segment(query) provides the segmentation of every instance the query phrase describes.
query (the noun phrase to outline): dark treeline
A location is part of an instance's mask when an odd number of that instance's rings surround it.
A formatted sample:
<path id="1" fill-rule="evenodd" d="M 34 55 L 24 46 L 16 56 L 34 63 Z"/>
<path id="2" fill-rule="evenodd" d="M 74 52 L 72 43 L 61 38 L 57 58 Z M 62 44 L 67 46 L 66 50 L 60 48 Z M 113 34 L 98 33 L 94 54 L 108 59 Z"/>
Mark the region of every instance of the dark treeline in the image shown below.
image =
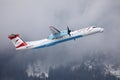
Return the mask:
<path id="1" fill-rule="evenodd" d="M 120 79 L 116 77 L 117 76 L 111 74 L 108 70 L 107 74 L 106 71 L 107 67 L 105 65 L 105 61 L 106 61 L 108 56 L 102 54 L 98 55 L 99 54 L 95 55 L 95 54 L 93 55 L 88 55 L 84 57 L 82 61 L 75 63 L 74 62 L 69 65 L 62 65 L 58 67 L 54 68 L 50 67 L 49 70 L 49 74 L 48 72 L 49 77 L 48 78 L 32 77 L 33 76 L 29 77 L 28 76 L 26 70 L 26 66 L 22 65 L 17 66 L 17 67 L 14 65 L 10 65 L 8 64 L 13 64 L 11 63 L 4 65 L 0 65 L 1 70 L 0 73 L 0 80 L 120 80 Z M 0 60 L 0 62 L 1 64 L 3 60 L 5 62 L 4 60 L 5 58 L 10 59 L 8 58 L 7 57 L 10 57 L 8 56 L 6 57 L 1 57 Z M 7 63 L 7 60 L 6 62 Z"/>

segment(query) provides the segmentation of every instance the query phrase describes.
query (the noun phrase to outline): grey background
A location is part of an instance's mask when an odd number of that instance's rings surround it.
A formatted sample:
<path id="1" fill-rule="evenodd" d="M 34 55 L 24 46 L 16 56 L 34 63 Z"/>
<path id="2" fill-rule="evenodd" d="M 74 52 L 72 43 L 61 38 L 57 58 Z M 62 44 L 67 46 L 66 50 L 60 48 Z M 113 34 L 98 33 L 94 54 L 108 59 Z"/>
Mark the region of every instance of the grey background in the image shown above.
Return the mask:
<path id="1" fill-rule="evenodd" d="M 70 63 L 75 61 L 79 61 L 82 59 L 83 55 L 87 54 L 100 52 L 112 54 L 115 57 L 110 57 L 119 59 L 119 56 L 118 56 L 120 52 L 119 47 L 120 49 L 120 35 L 119 33 L 120 29 L 119 24 L 120 26 L 120 1 L 118 0 L 0 0 L 0 59 L 1 73 L 7 74 L 7 70 L 10 73 L 14 72 L 14 69 L 17 70 L 23 69 L 24 72 L 29 71 L 29 66 L 37 68 L 39 64 L 40 68 L 40 71 L 44 71 L 48 72 L 49 66 L 51 66 L 55 67 L 61 65 L 66 65 Z M 24 40 L 28 41 L 37 40 L 45 38 L 50 34 L 49 27 L 51 25 L 61 30 L 66 29 L 67 24 L 72 30 L 75 30 L 93 25 L 100 27 L 102 27 L 106 30 L 102 33 L 93 35 L 86 37 L 73 41 L 66 42 L 61 44 L 46 48 L 41 49 L 31 50 L 16 51 L 13 45 L 9 39 L 7 37 L 9 34 L 14 33 L 19 33 Z"/>

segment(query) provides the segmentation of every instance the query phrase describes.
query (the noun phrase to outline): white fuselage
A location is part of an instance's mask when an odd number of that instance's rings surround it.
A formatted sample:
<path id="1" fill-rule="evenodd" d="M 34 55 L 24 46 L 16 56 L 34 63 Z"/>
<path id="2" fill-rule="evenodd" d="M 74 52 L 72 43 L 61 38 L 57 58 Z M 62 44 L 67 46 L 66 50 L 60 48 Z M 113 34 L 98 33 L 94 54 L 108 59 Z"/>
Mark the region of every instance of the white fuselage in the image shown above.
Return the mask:
<path id="1" fill-rule="evenodd" d="M 27 49 L 32 48 L 33 48 L 33 49 L 46 47 L 50 46 L 63 42 L 71 40 L 82 37 L 93 34 L 101 32 L 103 32 L 104 29 L 103 28 L 91 26 L 92 27 L 89 27 L 77 30 L 70 32 L 70 35 L 66 35 L 62 37 L 55 39 L 48 39 L 48 38 L 36 41 L 25 42 L 27 43 L 27 45 L 21 48 L 18 49 L 24 49 L 29 48 Z"/>

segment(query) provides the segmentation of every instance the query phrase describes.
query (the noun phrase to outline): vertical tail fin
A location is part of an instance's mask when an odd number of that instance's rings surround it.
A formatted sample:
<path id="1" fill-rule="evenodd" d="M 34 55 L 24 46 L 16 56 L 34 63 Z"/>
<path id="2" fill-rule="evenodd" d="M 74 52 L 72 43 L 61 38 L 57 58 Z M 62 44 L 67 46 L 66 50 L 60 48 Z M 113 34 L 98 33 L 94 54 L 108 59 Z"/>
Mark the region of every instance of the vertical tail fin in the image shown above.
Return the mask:
<path id="1" fill-rule="evenodd" d="M 19 34 L 12 34 L 7 37 L 12 41 L 12 43 L 15 45 L 16 49 L 20 49 L 25 47 L 27 44 L 26 42 L 22 40 L 19 36 Z"/>

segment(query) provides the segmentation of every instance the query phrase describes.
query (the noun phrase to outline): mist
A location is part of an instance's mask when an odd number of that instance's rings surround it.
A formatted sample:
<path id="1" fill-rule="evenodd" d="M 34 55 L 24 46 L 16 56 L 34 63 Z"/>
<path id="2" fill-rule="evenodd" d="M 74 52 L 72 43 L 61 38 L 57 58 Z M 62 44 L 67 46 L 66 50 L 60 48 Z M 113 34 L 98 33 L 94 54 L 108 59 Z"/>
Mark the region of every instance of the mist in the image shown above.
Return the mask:
<path id="1" fill-rule="evenodd" d="M 52 1 L 44 0 L 12 0 L 0 0 L 0 37 L 1 35 L 0 41 L 1 45 L 0 49 L 1 69 L 4 73 L 4 68 L 9 70 L 7 71 L 11 70 L 9 69 L 16 70 L 19 65 L 19 70 L 23 69 L 22 71 L 29 74 L 30 70 L 36 70 L 39 72 L 48 72 L 50 66 L 55 67 L 59 66 L 60 65 L 67 65 L 71 63 L 72 62 L 80 61 L 82 59 L 83 55 L 86 55 L 95 53 L 100 52 L 106 54 L 112 54 L 115 59 L 119 55 L 120 51 L 119 49 L 120 45 L 120 38 L 119 33 L 120 29 L 119 24 L 120 26 L 120 15 L 119 17 L 120 12 L 119 7 L 120 9 L 120 1 L 118 0 L 86 0 L 51 0 Z M 75 40 L 76 41 L 71 41 L 59 44 L 54 46 L 41 49 L 30 50 L 16 51 L 13 45 L 9 39 L 7 37 L 9 34 L 14 33 L 19 33 L 22 38 L 26 41 L 29 41 L 42 39 L 47 37 L 50 33 L 49 26 L 52 26 L 51 25 L 59 29 L 60 30 L 66 29 L 67 24 L 72 30 L 75 30 L 93 25 L 100 27 L 102 27 L 106 30 L 102 33 L 93 35 Z M 8 73 L 6 72 L 5 72 L 6 75 Z M 7 67 L 10 66 L 11 68 Z"/>

